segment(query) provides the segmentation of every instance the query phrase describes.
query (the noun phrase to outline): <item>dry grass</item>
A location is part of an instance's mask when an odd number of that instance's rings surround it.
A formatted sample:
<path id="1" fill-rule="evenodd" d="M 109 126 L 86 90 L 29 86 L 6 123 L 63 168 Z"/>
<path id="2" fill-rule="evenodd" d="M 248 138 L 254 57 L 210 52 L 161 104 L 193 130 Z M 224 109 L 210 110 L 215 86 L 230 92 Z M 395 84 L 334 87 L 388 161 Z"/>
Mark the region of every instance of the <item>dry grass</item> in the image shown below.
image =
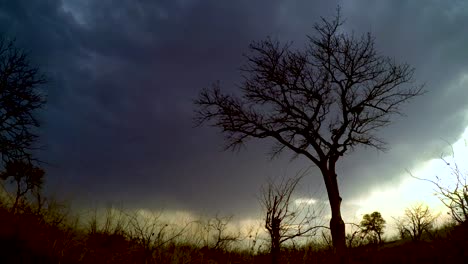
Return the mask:
<path id="1" fill-rule="evenodd" d="M 96 216 L 81 220 L 70 215 L 69 210 L 58 203 L 49 203 L 40 210 L 31 206 L 24 206 L 20 212 L 13 213 L 5 203 L 0 208 L 0 249 L 1 263 L 169 263 L 270 263 L 270 257 L 266 249 L 254 251 L 248 248 L 211 246 L 210 243 L 193 243 L 202 239 L 192 236 L 186 236 L 182 234 L 189 232 L 189 227 L 200 223 L 189 223 L 184 227 L 175 228 L 163 222 L 158 214 L 142 222 L 136 220 L 135 216 L 122 211 L 108 210 L 103 219 Z M 444 226 L 432 239 L 418 243 L 407 241 L 398 241 L 379 245 L 367 245 L 350 249 L 348 255 L 349 263 L 448 263 L 468 259 L 468 228 L 460 226 Z M 281 253 L 281 263 L 333 263 L 333 252 L 323 243 L 314 242 L 304 246 L 284 247 Z"/>

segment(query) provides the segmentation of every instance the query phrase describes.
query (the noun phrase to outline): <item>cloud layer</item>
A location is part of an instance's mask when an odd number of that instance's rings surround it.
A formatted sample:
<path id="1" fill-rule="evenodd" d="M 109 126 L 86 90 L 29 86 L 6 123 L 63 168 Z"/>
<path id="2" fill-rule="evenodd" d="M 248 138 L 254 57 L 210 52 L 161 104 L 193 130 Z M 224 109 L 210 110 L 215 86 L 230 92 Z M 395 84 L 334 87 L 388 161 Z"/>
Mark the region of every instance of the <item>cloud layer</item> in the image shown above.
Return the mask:
<path id="1" fill-rule="evenodd" d="M 39 155 L 48 163 L 48 181 L 51 191 L 66 194 L 83 204 L 102 202 L 123 203 L 131 207 L 168 207 L 194 211 L 240 213 L 254 210 L 256 206 L 256 193 L 267 176 L 291 175 L 311 164 L 302 158 L 290 163 L 288 153 L 272 161 L 265 155 L 271 142 L 267 140 L 254 142 L 238 153 L 222 152 L 222 136 L 213 127 L 193 128 L 193 101 L 199 90 L 220 79 L 224 89 L 234 91 L 240 75 L 238 71 L 249 43 L 270 36 L 286 41 L 293 40 L 299 47 L 321 16 L 329 17 L 334 14 L 337 2 L 289 1 L 203 1 L 191 0 L 169 1 L 137 1 L 19 0 L 0 2 L 0 32 L 16 38 L 19 45 L 29 51 L 33 61 L 45 71 L 51 80 L 47 88 L 49 102 L 42 116 L 43 124 L 42 137 L 46 150 Z M 339 173 L 343 196 L 348 199 L 368 195 L 373 186 L 397 183 L 405 169 L 429 158 L 435 157 L 444 149 L 443 139 L 454 142 L 467 126 L 467 70 L 468 52 L 464 46 L 468 39 L 464 26 L 468 21 L 467 5 L 462 1 L 443 3 L 439 1 L 387 1 L 346 1 L 341 4 L 347 30 L 359 33 L 370 31 L 374 34 L 379 52 L 416 67 L 416 80 L 426 85 L 427 94 L 405 107 L 406 116 L 381 133 L 391 146 L 390 152 L 377 154 L 374 150 L 359 149 L 340 162 Z M 317 173 L 304 181 L 307 190 L 323 187 L 321 176 Z"/>

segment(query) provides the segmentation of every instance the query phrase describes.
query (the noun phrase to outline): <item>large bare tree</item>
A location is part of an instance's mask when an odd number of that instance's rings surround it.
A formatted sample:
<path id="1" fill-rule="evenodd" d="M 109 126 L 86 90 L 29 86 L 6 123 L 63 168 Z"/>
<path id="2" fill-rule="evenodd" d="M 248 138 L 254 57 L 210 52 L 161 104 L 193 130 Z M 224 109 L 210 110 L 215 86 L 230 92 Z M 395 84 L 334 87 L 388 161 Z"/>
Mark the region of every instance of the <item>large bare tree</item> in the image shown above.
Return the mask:
<path id="1" fill-rule="evenodd" d="M 196 120 L 199 125 L 206 123 L 221 128 L 226 138 L 226 149 L 234 149 L 252 138 L 274 138 L 277 144 L 273 146 L 272 155 L 276 155 L 286 149 L 292 150 L 295 155 L 303 155 L 312 161 L 320 170 L 324 180 L 330 202 L 332 215 L 330 226 L 334 247 L 339 255 L 346 250 L 345 237 L 345 227 L 341 214 L 341 201 L 336 172 L 337 161 L 346 153 L 361 145 L 373 147 L 381 150 L 385 148 L 385 142 L 376 135 L 377 130 L 391 123 L 391 116 L 401 114 L 400 106 L 412 98 L 423 93 L 422 86 L 412 84 L 414 69 L 407 64 L 398 64 L 391 58 L 379 55 L 374 46 L 374 39 L 370 33 L 357 37 L 352 34 L 342 33 L 342 22 L 339 11 L 333 20 L 324 19 L 314 26 L 315 34 L 310 37 L 305 49 L 295 49 L 290 43 L 282 44 L 269 38 L 250 44 L 250 53 L 246 56 L 247 62 L 242 69 L 243 81 L 240 85 L 241 95 L 228 94 L 221 92 L 219 83 L 215 83 L 211 88 L 203 90 L 195 102 L 198 107 Z"/>
<path id="2" fill-rule="evenodd" d="M 29 60 L 26 52 L 17 47 L 15 42 L 6 38 L 0 36 L 0 153 L 2 161 L 16 160 L 20 160 L 24 159 L 31 160 L 31 152 L 37 139 L 37 133 L 34 129 L 38 127 L 39 123 L 35 115 L 35 111 L 42 107 L 45 103 L 45 97 L 38 88 L 46 82 L 45 78 L 39 71 Z"/>

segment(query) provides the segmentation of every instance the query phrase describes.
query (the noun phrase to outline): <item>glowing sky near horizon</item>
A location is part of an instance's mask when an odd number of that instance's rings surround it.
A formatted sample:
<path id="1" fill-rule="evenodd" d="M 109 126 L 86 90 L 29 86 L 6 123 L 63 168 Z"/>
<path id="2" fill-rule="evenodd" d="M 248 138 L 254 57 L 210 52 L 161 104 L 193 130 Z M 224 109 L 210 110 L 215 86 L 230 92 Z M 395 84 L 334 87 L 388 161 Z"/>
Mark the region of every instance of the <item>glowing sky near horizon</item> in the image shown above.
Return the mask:
<path id="1" fill-rule="evenodd" d="M 439 158 L 431 159 L 423 162 L 412 168 L 408 168 L 408 172 L 401 176 L 401 181 L 395 185 L 380 189 L 375 187 L 370 195 L 361 199 L 345 202 L 343 206 L 351 204 L 360 207 L 356 210 L 355 215 L 349 215 L 347 219 L 360 221 L 363 215 L 376 211 L 381 212 L 384 218 L 391 223 L 391 229 L 393 222 L 393 218 L 402 217 L 405 209 L 410 207 L 418 203 L 422 203 L 428 206 L 433 213 L 441 216 L 439 220 L 443 222 L 451 219 L 447 215 L 449 209 L 441 202 L 437 196 L 437 187 L 433 184 L 429 182 L 414 178 L 411 174 L 418 178 L 431 180 L 437 182 L 439 178 L 442 186 L 454 186 L 457 180 L 452 173 L 453 166 L 457 165 L 461 172 L 468 176 L 468 166 L 466 163 L 466 157 L 468 157 L 468 126 L 456 142 L 448 146 L 450 149 L 444 153 L 442 151 Z"/>

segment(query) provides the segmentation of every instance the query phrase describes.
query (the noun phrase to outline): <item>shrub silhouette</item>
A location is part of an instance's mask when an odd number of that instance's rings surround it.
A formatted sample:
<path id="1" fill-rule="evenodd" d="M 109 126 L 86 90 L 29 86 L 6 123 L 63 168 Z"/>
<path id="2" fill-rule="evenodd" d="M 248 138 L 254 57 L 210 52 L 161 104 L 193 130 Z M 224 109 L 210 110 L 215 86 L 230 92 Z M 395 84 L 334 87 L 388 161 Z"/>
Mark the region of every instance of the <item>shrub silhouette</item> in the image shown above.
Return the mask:
<path id="1" fill-rule="evenodd" d="M 386 222 L 383 218 L 380 213 L 376 211 L 370 214 L 366 214 L 363 216 L 363 220 L 360 222 L 361 232 L 363 235 L 368 237 L 371 236 L 370 239 L 373 243 L 375 239 L 374 237 L 376 236 L 379 244 L 382 243 L 382 235 L 383 235 Z"/>

